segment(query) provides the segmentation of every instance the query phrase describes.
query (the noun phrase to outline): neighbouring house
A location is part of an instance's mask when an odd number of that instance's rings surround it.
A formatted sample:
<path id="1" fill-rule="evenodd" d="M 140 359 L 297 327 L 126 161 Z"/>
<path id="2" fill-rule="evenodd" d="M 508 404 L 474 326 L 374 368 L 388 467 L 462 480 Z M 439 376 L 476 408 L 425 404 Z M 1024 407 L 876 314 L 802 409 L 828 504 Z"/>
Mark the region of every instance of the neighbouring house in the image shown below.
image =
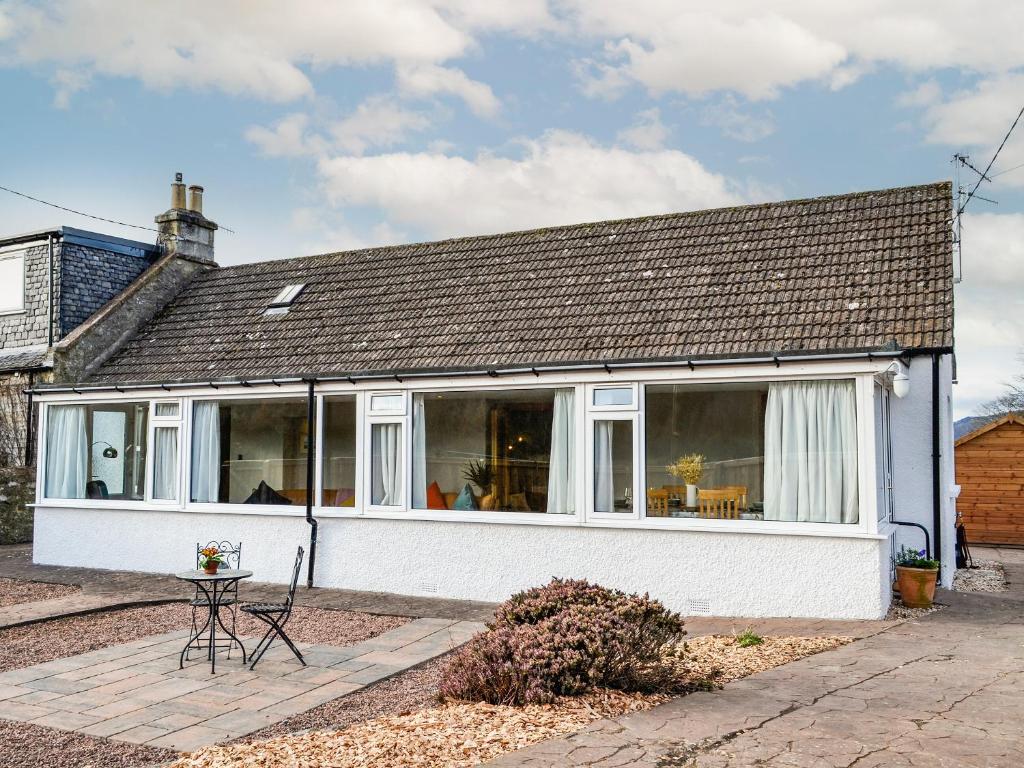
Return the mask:
<path id="1" fill-rule="evenodd" d="M 84 380 L 190 281 L 196 272 L 212 268 L 212 234 L 217 226 L 184 205 L 184 184 L 179 184 L 180 207 L 157 218 L 162 230 L 157 243 L 145 243 L 65 226 L 0 238 L 0 467 L 32 463 L 34 453 L 29 423 L 32 418 L 31 404 L 25 393 L 36 384 Z M 193 187 L 193 201 L 201 207 L 202 188 Z"/>
<path id="2" fill-rule="evenodd" d="M 952 333 L 951 186 L 936 184 L 855 194 L 559 227 L 215 268 L 197 275 L 171 302 L 83 382 L 34 388 L 41 410 L 35 561 L 42 563 L 112 568 L 111 542 L 132 542 L 135 566 L 164 573 L 192 565 L 197 540 L 243 540 L 248 567 L 261 579 L 286 581 L 297 544 L 310 548 L 309 583 L 361 590 L 493 600 L 556 576 L 582 577 L 627 590 L 647 591 L 688 614 L 878 618 L 890 607 L 894 548 L 928 545 L 942 561 L 942 582 L 949 585 L 953 571 Z"/>
<path id="3" fill-rule="evenodd" d="M 970 543 L 1005 544 L 1024 545 L 1024 417 L 1010 413 L 986 423 L 956 440 L 955 445 L 956 477 L 961 489 L 957 503 Z"/>

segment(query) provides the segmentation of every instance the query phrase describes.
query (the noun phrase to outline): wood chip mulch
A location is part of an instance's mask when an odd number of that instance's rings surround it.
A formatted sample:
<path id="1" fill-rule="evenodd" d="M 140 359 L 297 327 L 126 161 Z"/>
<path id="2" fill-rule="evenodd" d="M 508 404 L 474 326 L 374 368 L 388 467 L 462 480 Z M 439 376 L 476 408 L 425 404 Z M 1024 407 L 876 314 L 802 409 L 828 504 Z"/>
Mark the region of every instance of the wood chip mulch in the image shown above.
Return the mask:
<path id="1" fill-rule="evenodd" d="M 42 582 L 28 581 L 5 578 L 0 578 L 0 608 L 31 602 L 50 600 L 67 596 L 80 591 L 80 587 L 73 585 L 54 584 Z"/>
<path id="2" fill-rule="evenodd" d="M 577 732 L 596 719 L 618 717 L 630 712 L 648 709 L 667 700 L 668 696 L 601 690 L 579 697 L 564 697 L 554 704 L 513 707 L 475 703 L 453 702 L 410 712 L 381 716 L 337 730 L 318 730 L 206 747 L 178 760 L 169 768 L 268 768 L 272 766 L 330 766 L 334 768 L 456 768 L 478 765 L 506 752 L 517 750 L 535 743 Z M 732 636 L 697 637 L 670 654 L 684 684 L 693 687 L 714 686 L 850 642 L 849 637 L 811 637 L 765 638 L 761 644 L 742 649 Z M 330 715 L 326 712 L 316 727 L 331 728 Z M 436 676 L 430 684 L 436 691 Z"/>

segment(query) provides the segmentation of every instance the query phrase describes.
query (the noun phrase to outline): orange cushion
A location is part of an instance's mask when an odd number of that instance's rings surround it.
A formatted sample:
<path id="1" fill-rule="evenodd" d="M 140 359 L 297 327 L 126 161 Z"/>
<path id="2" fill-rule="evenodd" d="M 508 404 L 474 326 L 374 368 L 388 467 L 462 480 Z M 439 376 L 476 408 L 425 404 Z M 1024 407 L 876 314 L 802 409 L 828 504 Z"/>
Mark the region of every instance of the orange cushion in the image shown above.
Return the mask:
<path id="1" fill-rule="evenodd" d="M 448 509 L 448 506 L 437 482 L 435 480 L 427 489 L 426 496 L 428 509 Z"/>

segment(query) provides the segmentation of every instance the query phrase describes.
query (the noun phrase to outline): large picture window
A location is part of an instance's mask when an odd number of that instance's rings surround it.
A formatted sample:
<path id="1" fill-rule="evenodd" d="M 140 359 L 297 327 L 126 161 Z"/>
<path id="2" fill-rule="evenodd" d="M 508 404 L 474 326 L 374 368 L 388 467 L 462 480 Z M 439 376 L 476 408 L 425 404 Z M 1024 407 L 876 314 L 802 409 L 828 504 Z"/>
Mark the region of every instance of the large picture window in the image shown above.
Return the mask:
<path id="1" fill-rule="evenodd" d="M 47 410 L 45 482 L 45 497 L 57 499 L 97 499 L 142 500 L 145 492 L 146 448 L 148 402 L 130 403 L 75 405 L 50 405 Z"/>
<path id="2" fill-rule="evenodd" d="M 858 523 L 856 398 L 853 380 L 701 385 L 653 385 L 646 387 L 645 402 L 647 517 L 685 517 L 840 523 Z"/>
<path id="3" fill-rule="evenodd" d="M 324 401 L 322 458 L 323 470 L 322 505 L 330 507 L 354 507 L 356 490 L 357 413 L 355 396 L 327 397 Z"/>
<path id="4" fill-rule="evenodd" d="M 194 402 L 191 462 L 191 501 L 198 502 L 249 504 L 304 504 L 306 500 L 307 404 L 306 398 L 268 398 L 255 400 L 204 400 Z"/>
<path id="5" fill-rule="evenodd" d="M 574 392 L 570 389 L 430 393 L 416 395 L 413 404 L 413 507 L 419 509 L 447 509 L 463 511 L 492 511 L 570 514 L 575 512 L 575 474 L 576 470 Z"/>

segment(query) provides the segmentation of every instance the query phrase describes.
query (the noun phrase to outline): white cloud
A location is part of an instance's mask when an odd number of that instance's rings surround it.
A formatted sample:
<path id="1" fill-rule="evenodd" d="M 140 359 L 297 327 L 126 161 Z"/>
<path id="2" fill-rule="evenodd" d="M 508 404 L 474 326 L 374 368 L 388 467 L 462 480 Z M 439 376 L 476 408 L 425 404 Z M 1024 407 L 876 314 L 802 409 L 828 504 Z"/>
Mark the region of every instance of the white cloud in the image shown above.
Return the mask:
<path id="1" fill-rule="evenodd" d="M 68 109 L 73 95 L 87 87 L 92 79 L 87 73 L 66 69 L 58 69 L 50 80 L 55 89 L 53 103 L 57 109 Z"/>
<path id="2" fill-rule="evenodd" d="M 959 386 L 955 391 L 957 416 L 971 415 L 978 405 L 1000 395 L 1003 383 L 1017 370 L 1016 359 L 1024 344 L 1024 292 L 1020 291 L 1021 265 L 1024 261 L 1024 214 L 968 214 L 964 216 L 963 233 L 964 280 L 956 287 L 956 317 L 955 328 Z"/>
<path id="3" fill-rule="evenodd" d="M 311 134 L 309 130 L 309 118 L 307 114 L 297 113 L 285 116 L 270 128 L 262 126 L 251 126 L 245 132 L 245 138 L 258 147 L 262 154 L 271 157 L 295 157 L 318 154 L 326 149 L 326 145 L 322 138 Z"/>
<path id="4" fill-rule="evenodd" d="M 295 0 L 285 7 L 272 0 L 176 0 L 172 3 L 142 3 L 131 0 L 69 0 L 37 4 L 19 0 L 8 0 L 4 28 L 7 41 L 0 50 L 0 62 L 9 65 L 46 65 L 100 75 L 136 78 L 157 89 L 210 88 L 272 101 L 288 101 L 312 95 L 314 89 L 308 73 L 311 69 L 353 65 L 400 64 L 408 66 L 438 64 L 461 56 L 476 45 L 471 33 L 455 24 L 460 15 L 449 10 L 450 2 L 421 2 L 417 0 L 355 0 L 343 3 Z M 539 24 L 533 13 L 491 19 L 515 30 L 517 21 L 532 30 Z M 461 15 L 466 24 L 488 21 L 467 11 Z"/>
<path id="5" fill-rule="evenodd" d="M 494 94 L 490 87 L 483 83 L 471 79 L 461 70 L 433 65 L 422 64 L 410 65 L 403 64 L 399 66 L 396 72 L 398 87 L 407 94 L 420 97 L 427 97 L 439 94 L 450 94 L 462 99 L 475 114 L 484 117 L 494 117 L 500 109 L 500 102 Z"/>
<path id="6" fill-rule="evenodd" d="M 439 153 L 392 153 L 369 156 L 340 156 L 321 159 L 319 167 L 325 191 L 333 204 L 377 207 L 386 219 L 435 237 L 509 230 L 735 204 L 742 201 L 742 193 L 723 176 L 712 173 L 687 154 L 674 150 L 636 151 L 600 144 L 580 134 L 554 130 L 535 140 L 523 140 L 521 154 L 511 158 L 484 151 L 470 159 Z"/>
<path id="7" fill-rule="evenodd" d="M 659 108 L 652 108 L 640 112 L 631 126 L 619 132 L 617 136 L 619 141 L 639 149 L 648 150 L 661 149 L 672 131 L 662 122 Z"/>
<path id="8" fill-rule="evenodd" d="M 330 131 L 337 146 L 346 151 L 359 154 L 372 146 L 388 147 L 403 142 L 410 133 L 424 130 L 431 125 L 430 119 L 422 113 L 406 109 L 387 96 L 374 96 L 361 103 L 352 115 L 332 125 Z"/>
<path id="9" fill-rule="evenodd" d="M 765 111 L 758 114 L 742 109 L 735 97 L 728 95 L 715 104 L 709 105 L 702 109 L 700 118 L 703 125 L 719 127 L 724 135 L 742 142 L 752 143 L 765 138 L 775 132 L 775 122 L 770 112 Z"/>
<path id="10" fill-rule="evenodd" d="M 863 0 L 857 3 L 829 3 L 818 0 L 796 0 L 767 4 L 759 0 L 719 0 L 713 4 L 681 3 L 676 0 L 563 0 L 563 5 L 578 35 L 605 41 L 604 57 L 583 63 L 584 87 L 592 94 L 614 94 L 634 82 L 654 93 L 677 92 L 697 97 L 716 91 L 731 91 L 752 99 L 774 98 L 781 89 L 812 80 L 833 88 L 845 87 L 879 64 L 891 64 L 917 73 L 953 66 L 981 73 L 1002 73 L 1024 65 L 1024 47 L 1019 44 L 1019 30 L 1024 27 L 1024 4 L 990 1 L 966 11 L 959 0 L 911 0 L 897 4 L 884 0 Z"/>

